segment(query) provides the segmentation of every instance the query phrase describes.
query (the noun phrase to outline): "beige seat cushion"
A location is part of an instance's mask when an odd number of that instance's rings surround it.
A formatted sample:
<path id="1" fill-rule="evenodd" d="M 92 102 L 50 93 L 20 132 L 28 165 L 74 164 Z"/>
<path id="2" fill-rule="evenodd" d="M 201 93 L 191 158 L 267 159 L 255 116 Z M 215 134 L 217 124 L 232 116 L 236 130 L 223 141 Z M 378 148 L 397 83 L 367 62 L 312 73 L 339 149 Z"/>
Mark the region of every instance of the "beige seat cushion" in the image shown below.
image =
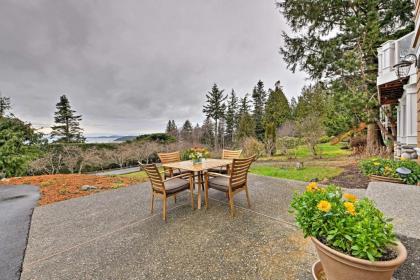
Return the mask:
<path id="1" fill-rule="evenodd" d="M 189 189 L 189 181 L 187 180 L 182 179 L 178 178 L 173 178 L 175 179 L 171 179 L 165 182 L 165 189 L 167 194 L 172 194 L 177 193 L 184 190 Z"/>
<path id="2" fill-rule="evenodd" d="M 210 178 L 208 182 L 209 183 L 209 187 L 212 188 L 219 190 L 219 191 L 228 192 L 229 180 L 229 178 L 227 178 L 220 176 L 215 176 L 217 177 Z"/>

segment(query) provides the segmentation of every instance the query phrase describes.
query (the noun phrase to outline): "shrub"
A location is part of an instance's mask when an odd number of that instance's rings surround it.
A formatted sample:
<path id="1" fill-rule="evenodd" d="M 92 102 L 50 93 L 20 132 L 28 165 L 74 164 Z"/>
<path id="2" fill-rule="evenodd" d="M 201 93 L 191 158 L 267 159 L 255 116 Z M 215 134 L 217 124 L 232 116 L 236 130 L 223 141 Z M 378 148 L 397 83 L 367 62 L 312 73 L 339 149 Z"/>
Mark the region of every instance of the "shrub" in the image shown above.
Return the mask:
<path id="1" fill-rule="evenodd" d="M 253 137 L 248 137 L 243 140 L 242 145 L 243 149 L 243 153 L 245 157 L 249 157 L 255 155 L 256 155 L 257 158 L 263 156 L 265 153 L 265 148 L 264 144 Z"/>
<path id="2" fill-rule="evenodd" d="M 378 158 L 369 158 L 371 159 L 362 160 L 359 165 L 364 175 L 368 176 L 375 175 L 393 178 L 399 178 L 403 180 L 407 184 L 417 184 L 420 180 L 420 166 L 416 162 L 409 160 L 397 160 Z M 412 172 L 407 176 L 401 177 L 396 171 L 398 167 L 403 167 L 408 168 Z"/>
<path id="3" fill-rule="evenodd" d="M 343 194 L 340 188 L 332 185 L 325 188 L 318 187 L 316 183 L 311 183 L 307 186 L 307 190 L 301 194 L 295 193 L 291 203 L 291 210 L 295 215 L 297 224 L 302 230 L 306 237 L 311 236 L 317 239 L 333 249 L 358 258 L 374 261 L 379 259 L 388 251 L 388 247 L 395 243 L 395 235 L 390 220 L 385 218 L 382 212 L 378 210 L 372 201 L 366 198 L 359 200 L 353 194 Z"/>
<path id="4" fill-rule="evenodd" d="M 325 135 L 323 137 L 322 135 L 319 139 L 319 143 L 323 144 L 328 143 L 333 139 L 333 137 Z"/>
<path id="5" fill-rule="evenodd" d="M 295 137 L 289 137 L 285 136 L 287 137 L 281 137 L 277 139 L 277 147 L 280 152 L 281 155 L 284 155 L 288 157 L 292 157 L 296 158 L 297 147 L 303 144 L 303 142 L 301 138 Z"/>

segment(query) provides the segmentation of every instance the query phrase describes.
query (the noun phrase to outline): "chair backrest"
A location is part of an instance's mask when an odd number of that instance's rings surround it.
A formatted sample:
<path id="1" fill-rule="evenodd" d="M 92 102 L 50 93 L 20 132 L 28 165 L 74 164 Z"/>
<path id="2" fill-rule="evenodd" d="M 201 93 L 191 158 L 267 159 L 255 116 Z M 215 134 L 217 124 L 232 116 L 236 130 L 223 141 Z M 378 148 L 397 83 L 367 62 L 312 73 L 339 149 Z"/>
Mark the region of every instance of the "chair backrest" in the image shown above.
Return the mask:
<path id="1" fill-rule="evenodd" d="M 223 149 L 222 154 L 222 159 L 235 159 L 240 158 L 240 156 L 242 152 L 242 150 L 227 150 Z"/>
<path id="2" fill-rule="evenodd" d="M 144 169 L 150 180 L 151 184 L 153 190 L 163 193 L 165 192 L 165 188 L 164 183 L 162 179 L 161 175 L 156 165 L 157 164 L 141 164 L 141 167 Z"/>
<path id="3" fill-rule="evenodd" d="M 233 159 L 232 167 L 231 171 L 230 180 L 230 184 L 233 190 L 234 189 L 239 188 L 246 184 L 247 180 L 247 174 L 250 167 L 252 163 L 255 159 L 255 155 L 251 157 L 242 159 Z"/>
<path id="4" fill-rule="evenodd" d="M 159 158 L 161 162 L 161 163 L 166 164 L 164 163 L 169 163 L 181 161 L 180 154 L 179 150 L 174 152 L 166 153 L 158 153 Z"/>

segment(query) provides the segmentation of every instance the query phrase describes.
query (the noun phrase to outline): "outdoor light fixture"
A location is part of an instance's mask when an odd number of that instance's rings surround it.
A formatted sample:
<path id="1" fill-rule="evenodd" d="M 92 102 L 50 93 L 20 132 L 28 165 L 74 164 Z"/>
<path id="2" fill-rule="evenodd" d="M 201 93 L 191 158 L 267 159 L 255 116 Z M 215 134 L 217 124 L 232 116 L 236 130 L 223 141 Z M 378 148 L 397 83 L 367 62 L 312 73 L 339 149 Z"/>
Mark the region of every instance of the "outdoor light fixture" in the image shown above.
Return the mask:
<path id="1" fill-rule="evenodd" d="M 393 68 L 397 76 L 400 80 L 402 80 L 408 76 L 409 71 L 412 64 L 417 68 L 419 68 L 420 67 L 419 58 L 414 54 L 409 54 L 405 56 L 404 57 L 400 63 L 394 65 Z"/>

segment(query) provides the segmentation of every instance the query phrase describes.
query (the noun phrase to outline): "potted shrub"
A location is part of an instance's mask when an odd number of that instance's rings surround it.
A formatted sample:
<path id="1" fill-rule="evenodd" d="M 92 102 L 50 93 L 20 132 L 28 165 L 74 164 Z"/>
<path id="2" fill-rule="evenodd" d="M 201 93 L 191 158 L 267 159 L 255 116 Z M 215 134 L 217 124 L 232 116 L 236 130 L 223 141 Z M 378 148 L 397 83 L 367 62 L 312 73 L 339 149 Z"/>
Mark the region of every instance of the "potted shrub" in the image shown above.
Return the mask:
<path id="1" fill-rule="evenodd" d="M 360 168 L 364 175 L 369 176 L 371 181 L 381 181 L 395 183 L 417 184 L 420 179 L 420 167 L 415 161 L 407 160 L 397 160 L 377 158 L 369 158 L 371 159 L 362 160 L 360 163 Z M 410 170 L 411 172 L 409 175 L 401 177 L 397 172 L 397 168 L 404 167 Z"/>
<path id="2" fill-rule="evenodd" d="M 318 187 L 317 183 L 310 183 L 305 192 L 295 194 L 291 203 L 291 210 L 295 215 L 297 225 L 302 229 L 305 237 L 310 237 L 316 249 L 327 279 L 340 280 L 371 280 L 390 280 L 394 271 L 405 261 L 407 254 L 405 247 L 397 240 L 390 219 L 385 218 L 382 212 L 376 208 L 373 202 L 366 198 L 360 200 L 352 194 L 342 193 L 341 189 L 332 185 L 325 188 Z"/>
<path id="3" fill-rule="evenodd" d="M 192 160 L 193 164 L 197 164 L 202 163 L 203 158 L 206 158 L 209 154 L 208 150 L 204 148 L 195 147 L 190 149 L 187 152 L 188 158 Z"/>

